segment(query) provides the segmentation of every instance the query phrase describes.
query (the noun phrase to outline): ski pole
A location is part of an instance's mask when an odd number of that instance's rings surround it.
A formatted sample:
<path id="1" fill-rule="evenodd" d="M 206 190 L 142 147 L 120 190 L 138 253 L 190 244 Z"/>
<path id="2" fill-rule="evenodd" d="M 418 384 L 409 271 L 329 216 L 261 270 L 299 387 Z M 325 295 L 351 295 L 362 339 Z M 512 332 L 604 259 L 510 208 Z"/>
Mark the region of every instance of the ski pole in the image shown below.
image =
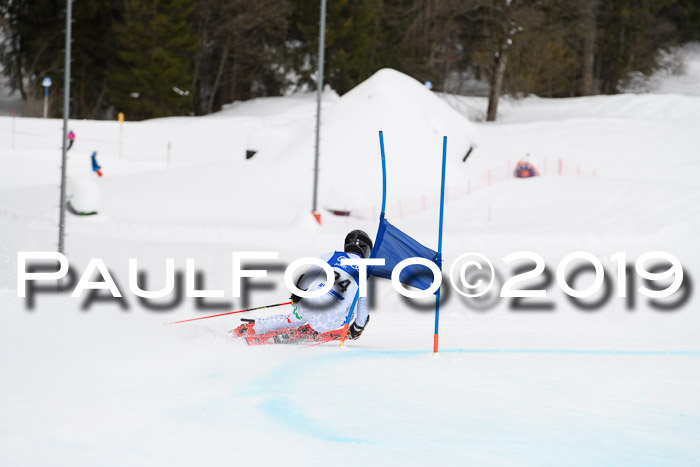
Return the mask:
<path id="1" fill-rule="evenodd" d="M 195 318 L 173 322 L 167 323 L 165 324 L 175 324 L 187 322 L 192 321 L 212 318 L 227 315 L 238 313 L 246 312 L 264 309 L 286 305 L 294 303 L 290 301 L 286 302 L 277 304 L 269 305 L 241 310 L 203 317 Z"/>
<path id="2" fill-rule="evenodd" d="M 340 341 L 340 346 L 342 347 L 347 337 L 347 333 L 349 326 L 349 322 L 352 316 L 359 297 L 359 289 L 358 289 L 351 306 L 347 316 L 345 320 L 344 326 L 341 334 Z"/>

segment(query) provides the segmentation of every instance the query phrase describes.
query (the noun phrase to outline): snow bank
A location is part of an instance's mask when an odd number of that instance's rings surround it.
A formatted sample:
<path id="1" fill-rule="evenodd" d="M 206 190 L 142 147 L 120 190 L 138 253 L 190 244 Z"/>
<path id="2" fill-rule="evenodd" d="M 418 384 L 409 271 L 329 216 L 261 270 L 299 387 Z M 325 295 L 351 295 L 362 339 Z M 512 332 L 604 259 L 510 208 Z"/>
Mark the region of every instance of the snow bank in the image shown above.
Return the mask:
<path id="1" fill-rule="evenodd" d="M 69 178 L 67 182 L 67 199 L 76 210 L 82 213 L 96 212 L 99 211 L 100 199 L 100 192 L 97 183 L 93 180 L 82 178 Z"/>
<path id="2" fill-rule="evenodd" d="M 320 198 L 323 206 L 338 209 L 366 208 L 369 203 L 381 204 L 381 167 L 378 131 L 384 132 L 387 157 L 389 196 L 400 197 L 408 192 L 439 189 L 442 152 L 442 136 L 448 136 L 448 154 L 453 170 L 461 169 L 457 164 L 477 138 L 477 131 L 469 121 L 415 79 L 392 69 L 383 69 L 347 93 L 322 113 L 320 157 Z M 313 169 L 314 134 L 311 130 L 300 136 L 285 152 L 285 162 L 303 165 L 309 169 Z"/>

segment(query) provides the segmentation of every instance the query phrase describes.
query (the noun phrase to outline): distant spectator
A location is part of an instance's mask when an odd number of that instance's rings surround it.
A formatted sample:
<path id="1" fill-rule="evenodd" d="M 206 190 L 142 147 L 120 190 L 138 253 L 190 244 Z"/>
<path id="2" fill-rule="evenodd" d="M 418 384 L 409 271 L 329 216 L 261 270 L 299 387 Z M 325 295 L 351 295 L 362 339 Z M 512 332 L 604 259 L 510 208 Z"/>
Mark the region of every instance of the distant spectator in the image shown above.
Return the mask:
<path id="1" fill-rule="evenodd" d="M 101 171 L 101 167 L 98 163 L 96 158 L 97 154 L 97 151 L 93 151 L 92 156 L 91 154 L 92 168 L 93 172 L 96 172 L 99 177 L 103 176 L 102 175 Z"/>
<path id="2" fill-rule="evenodd" d="M 67 135 L 68 145 L 67 150 L 70 150 L 73 145 L 75 141 L 76 136 L 74 132 L 71 129 Z"/>
<path id="3" fill-rule="evenodd" d="M 520 160 L 516 165 L 514 175 L 517 178 L 527 178 L 532 177 L 539 176 L 539 173 L 535 166 L 527 160 Z M 526 157 L 530 157 L 528 153 Z"/>

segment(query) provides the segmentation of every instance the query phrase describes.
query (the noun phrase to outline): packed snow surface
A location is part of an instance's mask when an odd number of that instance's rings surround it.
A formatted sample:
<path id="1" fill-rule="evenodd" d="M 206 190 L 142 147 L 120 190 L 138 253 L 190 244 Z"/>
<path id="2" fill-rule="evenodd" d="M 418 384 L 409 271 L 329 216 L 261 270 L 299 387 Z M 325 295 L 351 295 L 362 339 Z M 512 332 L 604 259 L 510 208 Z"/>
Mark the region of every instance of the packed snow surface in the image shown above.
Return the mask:
<path id="1" fill-rule="evenodd" d="M 700 98 L 693 92 L 502 101 L 498 123 L 482 123 L 466 117 L 485 112 L 486 99 L 439 95 L 399 72 L 384 69 L 346 95 L 324 92 L 319 167 L 318 210 L 322 212 L 322 227 L 311 216 L 314 169 L 315 94 L 237 102 L 215 115 L 134 122 L 70 121 L 77 136 L 67 166 L 73 200 L 99 215 L 66 218 L 66 254 L 78 281 L 93 257 L 103 260 L 124 297 L 122 301 L 70 297 L 75 281 L 61 294 L 40 290 L 31 302 L 17 297 L 18 252 L 57 250 L 62 121 L 0 117 L 0 466 L 384 465 L 700 465 L 700 318 L 692 287 L 700 269 L 700 190 L 696 181 L 700 168 Z M 388 175 L 386 216 L 393 224 L 437 251 L 443 135 L 448 137 L 443 246 L 445 278 L 439 324 L 439 353 L 433 356 L 434 298 L 421 299 L 422 312 L 407 303 L 386 280 L 375 281 L 371 320 L 360 340 L 309 347 L 289 345 L 250 347 L 226 334 L 241 318 L 289 312 L 288 306 L 167 326 L 169 322 L 287 301 L 281 270 L 293 260 L 342 248 L 344 234 L 358 227 L 375 236 L 383 193 L 378 131 L 383 130 Z M 532 261 L 503 262 L 506 255 L 525 250 L 543 257 L 549 271 L 512 288 L 547 289 L 544 298 L 465 300 L 448 281 L 449 267 L 465 253 L 478 253 L 492 260 L 503 284 L 518 266 L 535 267 Z M 203 289 L 224 291 L 224 297 L 203 300 L 222 307 L 203 310 L 193 297 L 159 309 L 144 305 L 129 288 L 129 258 L 146 274 L 140 286 L 151 291 L 164 287 L 166 258 L 184 275 L 186 259 L 193 259 Z M 609 297 L 600 292 L 580 302 L 601 304 L 590 309 L 577 308 L 556 281 L 557 265 L 569 252 L 588 251 L 604 265 Z M 644 284 L 633 266 L 640 254 L 666 250 L 682 263 L 685 284 L 675 297 L 653 301 L 636 290 Z M 247 267 L 269 269 L 268 277 L 251 279 L 245 297 L 231 298 L 233 252 L 279 252 L 279 260 L 254 260 Z M 540 178 L 513 179 L 513 164 L 522 159 L 537 166 Z M 625 276 L 612 256 L 624 252 L 632 287 L 618 287 Z M 103 177 L 91 173 L 90 154 L 97 149 Z M 593 282 L 593 274 L 584 273 L 573 286 L 583 290 Z M 658 309 L 683 294 L 690 298 L 673 310 Z M 328 209 L 351 214 L 336 217 Z M 49 290 L 56 282 L 38 284 Z"/>

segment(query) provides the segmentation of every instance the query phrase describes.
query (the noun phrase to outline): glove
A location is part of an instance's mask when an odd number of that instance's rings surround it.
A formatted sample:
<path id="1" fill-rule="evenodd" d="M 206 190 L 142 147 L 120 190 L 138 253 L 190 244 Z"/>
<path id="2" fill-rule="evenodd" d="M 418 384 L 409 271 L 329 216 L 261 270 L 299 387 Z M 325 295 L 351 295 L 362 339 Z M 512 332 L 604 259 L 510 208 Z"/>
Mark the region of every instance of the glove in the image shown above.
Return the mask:
<path id="1" fill-rule="evenodd" d="M 301 299 L 303 297 L 300 297 L 294 294 L 293 293 L 290 297 L 291 302 L 292 300 L 292 305 L 296 307 L 296 306 Z"/>
<path id="2" fill-rule="evenodd" d="M 348 329 L 347 334 L 347 338 L 351 340 L 356 340 L 359 338 L 369 321 L 369 315 L 364 326 L 360 326 L 355 322 L 352 323 Z"/>

